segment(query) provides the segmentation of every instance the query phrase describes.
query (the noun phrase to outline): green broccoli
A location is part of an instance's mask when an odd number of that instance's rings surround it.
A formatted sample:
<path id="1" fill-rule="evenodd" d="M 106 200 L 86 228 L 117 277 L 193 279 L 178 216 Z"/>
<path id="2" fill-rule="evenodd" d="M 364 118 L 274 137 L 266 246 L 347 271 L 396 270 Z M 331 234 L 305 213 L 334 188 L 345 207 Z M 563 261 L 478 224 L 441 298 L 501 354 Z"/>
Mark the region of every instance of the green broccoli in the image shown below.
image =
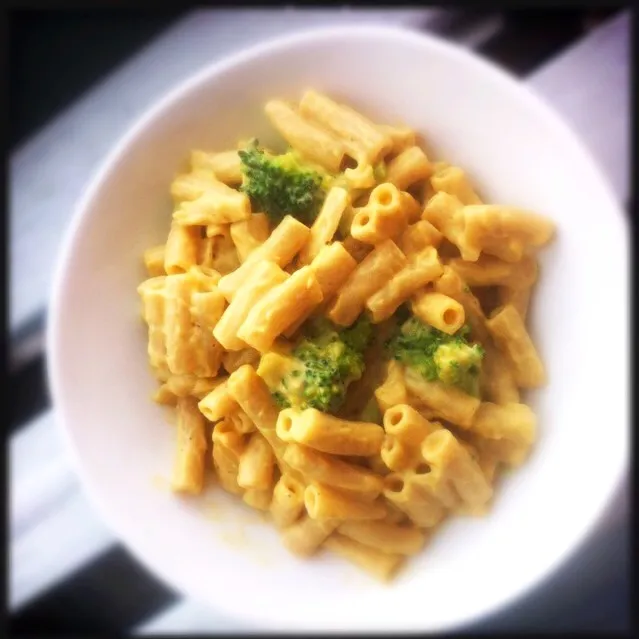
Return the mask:
<path id="1" fill-rule="evenodd" d="M 438 378 L 445 383 L 457 386 L 471 395 L 478 396 L 479 392 L 479 375 L 483 354 L 483 348 L 477 344 L 471 345 L 458 341 L 441 344 L 434 353 L 433 359 L 438 371 Z"/>
<path id="2" fill-rule="evenodd" d="M 363 317 L 349 329 L 339 330 L 327 320 L 312 321 L 305 327 L 304 336 L 289 354 L 269 353 L 263 356 L 258 371 L 269 387 L 276 403 L 282 408 L 291 406 L 302 410 L 312 407 L 324 412 L 335 412 L 344 402 L 349 384 L 361 378 L 365 368 L 363 354 L 372 339 L 372 328 L 368 317 Z"/>
<path id="3" fill-rule="evenodd" d="M 330 180 L 330 176 L 305 166 L 295 152 L 291 150 L 281 155 L 272 155 L 259 147 L 258 141 L 254 138 L 245 150 L 238 151 L 242 166 L 243 180 L 240 190 L 250 196 L 255 209 L 265 212 L 273 223 L 277 224 L 287 215 L 292 215 L 309 226 L 317 215 L 326 194 L 326 188 Z"/>
<path id="4" fill-rule="evenodd" d="M 470 394 L 477 395 L 479 391 L 478 386 L 478 378 L 484 352 L 480 344 L 470 345 L 468 342 L 469 326 L 464 326 L 452 336 L 423 323 L 415 317 L 411 317 L 400 326 L 399 330 L 386 342 L 387 349 L 394 358 L 417 371 L 426 379 L 430 381 L 439 380 L 446 384 L 458 386 Z"/>

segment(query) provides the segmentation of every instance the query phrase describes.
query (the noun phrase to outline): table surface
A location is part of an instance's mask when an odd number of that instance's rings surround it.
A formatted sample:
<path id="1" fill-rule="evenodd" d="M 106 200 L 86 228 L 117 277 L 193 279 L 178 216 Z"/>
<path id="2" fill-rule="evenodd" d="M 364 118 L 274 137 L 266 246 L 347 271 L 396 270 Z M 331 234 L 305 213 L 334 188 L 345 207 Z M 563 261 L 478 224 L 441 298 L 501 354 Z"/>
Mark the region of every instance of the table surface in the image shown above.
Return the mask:
<path id="1" fill-rule="evenodd" d="M 140 567 L 96 515 L 68 461 L 50 405 L 43 376 L 46 366 L 43 345 L 51 272 L 76 199 L 113 143 L 148 106 L 179 80 L 212 61 L 262 39 L 311 26 L 342 23 L 386 23 L 431 32 L 488 57 L 522 79 L 562 114 L 598 161 L 623 206 L 629 200 L 630 79 L 630 13 L 527 12 L 512 15 L 502 12 L 434 9 L 364 10 L 343 8 L 303 10 L 293 9 L 199 10 L 144 21 L 144 17 L 103 24 L 93 32 L 104 38 L 121 36 L 121 45 L 110 61 L 103 59 L 76 72 L 76 95 L 51 95 L 51 112 L 32 108 L 16 128 L 9 164 L 10 262 L 10 392 L 13 400 L 10 430 L 10 549 L 9 608 L 14 633 L 98 631 L 139 634 L 243 632 L 242 623 L 171 591 Z M 557 575 L 510 607 L 465 629 L 470 633 L 509 630 L 629 630 L 630 622 L 628 563 L 629 529 L 628 491 L 625 484 L 605 517 L 606 527 L 579 550 Z M 29 75 L 31 83 L 23 83 L 23 96 L 38 98 L 38 91 L 53 91 L 55 84 Z M 48 28 L 58 42 L 79 31 L 81 27 L 61 20 Z"/>

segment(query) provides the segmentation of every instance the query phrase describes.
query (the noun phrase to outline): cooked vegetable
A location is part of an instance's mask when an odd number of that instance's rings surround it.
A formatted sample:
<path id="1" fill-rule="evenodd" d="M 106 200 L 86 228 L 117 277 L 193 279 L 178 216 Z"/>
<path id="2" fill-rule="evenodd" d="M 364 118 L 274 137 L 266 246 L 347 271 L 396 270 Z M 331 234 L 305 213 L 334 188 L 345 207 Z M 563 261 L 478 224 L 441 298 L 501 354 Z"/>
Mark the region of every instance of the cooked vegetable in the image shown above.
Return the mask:
<path id="1" fill-rule="evenodd" d="M 468 326 L 464 326 L 452 336 L 442 332 L 414 317 L 406 320 L 387 343 L 387 348 L 392 357 L 417 371 L 429 381 L 439 380 L 446 384 L 457 386 L 469 394 L 478 395 L 479 391 L 478 382 L 484 351 L 480 344 L 469 344 L 467 339 L 469 331 Z"/>
<path id="2" fill-rule="evenodd" d="M 296 152 L 292 150 L 280 155 L 273 155 L 259 147 L 258 141 L 254 138 L 245 149 L 238 151 L 242 164 L 243 182 L 239 189 L 251 198 L 254 211 L 264 211 L 275 225 L 285 216 L 291 215 L 308 225 L 312 223 L 318 213 L 325 196 L 330 177 L 305 165 Z"/>
<path id="3" fill-rule="evenodd" d="M 334 412 L 342 405 L 350 383 L 361 378 L 365 368 L 363 353 L 372 339 L 372 327 L 369 318 L 363 315 L 352 327 L 344 330 L 337 330 L 333 324 L 323 318 L 310 323 L 305 329 L 305 335 L 289 354 L 268 353 L 262 359 L 258 372 L 266 381 L 278 406 L 283 408 L 292 406 L 299 409 L 314 408 L 324 412 Z"/>

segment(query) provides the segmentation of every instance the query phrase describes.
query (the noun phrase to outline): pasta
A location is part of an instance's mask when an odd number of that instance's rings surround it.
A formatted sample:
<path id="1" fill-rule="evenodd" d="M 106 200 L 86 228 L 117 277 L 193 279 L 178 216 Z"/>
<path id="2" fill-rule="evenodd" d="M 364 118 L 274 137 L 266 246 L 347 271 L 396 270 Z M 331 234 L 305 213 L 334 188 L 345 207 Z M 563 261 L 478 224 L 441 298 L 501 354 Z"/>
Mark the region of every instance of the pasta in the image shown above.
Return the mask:
<path id="1" fill-rule="evenodd" d="M 454 334 L 463 326 L 465 319 L 465 314 L 464 307 L 458 302 L 452 298 L 438 292 L 428 291 L 423 291 L 413 297 L 411 305 L 412 313 L 425 323 L 435 327 L 439 330 L 448 334 Z"/>
<path id="2" fill-rule="evenodd" d="M 371 193 L 367 205 L 359 209 L 353 218 L 350 228 L 351 235 L 357 240 L 371 244 L 377 244 L 388 238 L 396 237 L 404 230 L 410 218 L 414 217 L 415 208 L 419 212 L 411 196 L 398 190 L 396 186 L 388 182 L 376 186 Z"/>
<path id="3" fill-rule="evenodd" d="M 228 350 L 242 350 L 247 348 L 247 344 L 239 334 L 239 330 L 258 301 L 266 295 L 266 293 L 287 280 L 289 276 L 275 263 L 270 261 L 263 261 L 256 265 L 252 272 L 240 287 L 213 330 L 213 336 Z"/>
<path id="4" fill-rule="evenodd" d="M 347 326 L 352 324 L 358 317 L 369 298 L 382 287 L 387 279 L 399 271 L 406 263 L 406 258 L 393 241 L 389 239 L 376 246 L 374 250 L 359 263 L 338 293 L 327 315 L 336 324 Z"/>
<path id="5" fill-rule="evenodd" d="M 346 421 L 311 408 L 301 412 L 290 409 L 286 409 L 280 412 L 276 428 L 277 435 L 285 442 L 295 442 L 323 452 L 338 455 L 368 456 L 378 452 L 384 436 L 384 430 L 379 425 L 371 423 Z"/>
<path id="6" fill-rule="evenodd" d="M 524 464 L 538 438 L 538 422 L 522 391 L 546 385 L 549 376 L 526 319 L 540 276 L 540 249 L 554 238 L 554 223 L 541 215 L 511 206 L 482 201 L 465 168 L 427 155 L 416 130 L 383 124 L 311 88 L 297 103 L 274 99 L 264 105 L 266 117 L 290 148 L 279 154 L 248 138 L 223 151 L 191 150 L 187 171 L 176 175 L 168 186 L 173 205 L 164 243 L 154 243 L 141 255 L 144 278 L 138 285 L 150 370 L 157 383 L 151 399 L 175 412 L 175 448 L 171 484 L 173 492 L 196 497 L 209 487 L 226 492 L 272 521 L 286 549 L 304 559 L 325 548 L 383 581 L 391 579 L 409 558 L 419 554 L 443 521 L 457 514 L 481 516 L 489 512 L 501 472 Z"/>
<path id="7" fill-rule="evenodd" d="M 545 384 L 545 373 L 543 365 L 520 315 L 511 304 L 496 310 L 486 324 L 497 346 L 506 353 L 512 365 L 516 382 L 520 387 L 531 388 Z"/>
<path id="8" fill-rule="evenodd" d="M 410 186 L 422 180 L 429 178 L 432 170 L 431 165 L 424 151 L 419 146 L 413 146 L 404 150 L 396 156 L 388 163 L 386 179 L 400 190 L 404 191 Z"/>
<path id="9" fill-rule="evenodd" d="M 304 498 L 305 506 L 308 514 L 312 519 L 345 520 L 358 520 L 381 519 L 386 515 L 386 509 L 381 501 L 361 501 L 351 496 L 347 496 L 332 488 L 314 483 L 305 489 Z"/>
<path id="10" fill-rule="evenodd" d="M 241 160 L 236 150 L 232 150 L 214 153 L 210 153 L 199 150 L 192 150 L 190 158 L 191 169 L 193 173 L 200 173 L 207 176 L 211 176 L 228 185 L 236 185 L 242 183 Z"/>
<path id="11" fill-rule="evenodd" d="M 251 252 L 265 242 L 269 235 L 269 224 L 267 216 L 262 213 L 252 213 L 247 219 L 232 223 L 229 229 L 231 239 L 235 247 L 239 261 L 243 263 L 246 261 Z"/>
<path id="12" fill-rule="evenodd" d="M 205 456 L 207 448 L 205 433 L 205 418 L 198 410 L 196 401 L 191 398 L 180 398 L 177 402 L 177 436 L 176 459 L 171 485 L 174 491 L 197 494 L 203 490 Z"/>
<path id="13" fill-rule="evenodd" d="M 342 216 L 345 210 L 350 204 L 350 197 L 348 191 L 339 187 L 333 187 L 328 193 L 321 209 L 317 217 L 310 230 L 310 237 L 300 253 L 299 259 L 301 265 L 310 263 L 320 252 L 322 248 L 330 243 L 338 228 Z"/>

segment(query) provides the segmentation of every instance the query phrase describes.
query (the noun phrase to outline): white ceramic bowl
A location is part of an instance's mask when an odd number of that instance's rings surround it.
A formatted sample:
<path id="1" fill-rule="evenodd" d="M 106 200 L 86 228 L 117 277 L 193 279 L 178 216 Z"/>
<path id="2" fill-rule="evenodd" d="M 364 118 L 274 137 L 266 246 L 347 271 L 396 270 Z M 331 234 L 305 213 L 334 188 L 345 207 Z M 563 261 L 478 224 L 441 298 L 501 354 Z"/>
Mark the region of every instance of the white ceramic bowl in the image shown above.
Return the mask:
<path id="1" fill-rule="evenodd" d="M 469 53 L 432 38 L 407 31 L 374 27 L 321 29 L 261 45 L 208 68 L 183 83 L 144 116 L 116 147 L 82 199 L 67 237 L 56 278 L 49 332 L 50 377 L 55 405 L 87 490 L 114 531 L 148 568 L 171 585 L 256 628 L 300 630 L 441 630 L 459 626 L 497 609 L 544 579 L 592 532 L 627 467 L 628 332 L 628 233 L 623 216 L 594 161 L 558 116 L 518 82 Z M 136 287 L 143 277 L 142 250 L 165 239 L 170 219 L 169 183 L 191 148 L 223 149 L 233 147 L 237 139 L 256 135 L 267 144 L 276 139 L 261 110 L 268 97 L 298 98 L 310 86 L 350 103 L 378 122 L 403 122 L 422 133 L 437 156 L 464 167 L 489 201 L 517 205 L 546 214 L 556 220 L 559 238 L 541 254 L 541 279 L 531 309 L 532 332 L 547 365 L 550 384 L 529 397 L 539 418 L 539 441 L 528 463 L 502 482 L 491 514 L 484 519 L 457 518 L 444 528 L 391 586 L 382 586 L 338 558 L 326 555 L 304 562 L 284 551 L 274 530 L 246 507 L 216 490 L 201 501 L 175 498 L 157 482 L 170 473 L 174 442 L 163 412 L 148 399 L 155 385 L 147 369 L 146 332 L 140 320 Z"/>

